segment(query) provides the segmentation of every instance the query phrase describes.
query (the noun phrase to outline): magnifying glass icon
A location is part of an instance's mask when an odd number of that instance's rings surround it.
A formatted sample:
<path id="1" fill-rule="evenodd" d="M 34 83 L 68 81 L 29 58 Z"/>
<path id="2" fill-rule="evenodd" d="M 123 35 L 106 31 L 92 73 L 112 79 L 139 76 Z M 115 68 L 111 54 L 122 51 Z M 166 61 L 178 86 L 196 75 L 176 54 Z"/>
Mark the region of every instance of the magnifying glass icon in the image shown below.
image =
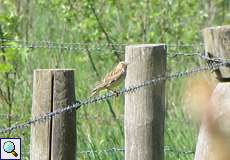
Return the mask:
<path id="1" fill-rule="evenodd" d="M 9 141 L 8 141 L 3 144 L 3 148 L 5 152 L 13 154 L 16 158 L 18 155 L 15 150 L 15 146 L 13 142 Z"/>

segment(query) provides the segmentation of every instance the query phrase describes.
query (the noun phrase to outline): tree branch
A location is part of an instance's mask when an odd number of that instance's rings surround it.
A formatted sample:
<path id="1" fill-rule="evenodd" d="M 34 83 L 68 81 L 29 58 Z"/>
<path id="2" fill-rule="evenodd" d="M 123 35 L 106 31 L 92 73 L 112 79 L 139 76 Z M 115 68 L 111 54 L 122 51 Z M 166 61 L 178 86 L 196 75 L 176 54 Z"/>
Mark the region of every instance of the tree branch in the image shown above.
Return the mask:
<path id="1" fill-rule="evenodd" d="M 114 53 L 118 61 L 121 61 L 121 59 L 120 55 L 117 51 L 115 46 L 113 44 L 111 39 L 109 35 L 105 29 L 98 16 L 96 12 L 95 8 L 93 4 L 90 0 L 88 0 L 88 2 L 90 6 L 90 8 L 92 12 L 95 17 L 99 27 L 104 34 L 109 45 L 111 45 L 112 49 L 113 49 L 113 53 Z"/>

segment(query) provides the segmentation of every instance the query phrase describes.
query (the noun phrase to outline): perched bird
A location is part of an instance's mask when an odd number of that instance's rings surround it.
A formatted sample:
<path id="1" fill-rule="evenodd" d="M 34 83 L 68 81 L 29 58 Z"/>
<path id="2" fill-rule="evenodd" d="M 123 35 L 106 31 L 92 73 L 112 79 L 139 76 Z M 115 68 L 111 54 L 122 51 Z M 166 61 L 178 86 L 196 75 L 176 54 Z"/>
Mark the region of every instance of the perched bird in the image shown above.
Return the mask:
<path id="1" fill-rule="evenodd" d="M 96 86 L 92 91 L 91 94 L 91 96 L 93 96 L 97 94 L 102 90 L 107 89 L 112 91 L 112 87 L 113 88 L 120 84 L 125 77 L 126 75 L 127 65 L 129 64 L 125 63 L 127 62 L 121 61 L 110 73 L 105 76 L 103 80 L 101 80 L 101 82 L 97 85 Z"/>

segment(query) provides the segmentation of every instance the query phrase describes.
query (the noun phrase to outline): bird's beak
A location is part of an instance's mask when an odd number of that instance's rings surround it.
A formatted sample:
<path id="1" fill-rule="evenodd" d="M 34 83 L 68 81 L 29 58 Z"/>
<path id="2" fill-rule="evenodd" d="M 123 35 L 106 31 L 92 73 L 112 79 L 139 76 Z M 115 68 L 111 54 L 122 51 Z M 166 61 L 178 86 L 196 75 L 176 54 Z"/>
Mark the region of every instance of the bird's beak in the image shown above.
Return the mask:
<path id="1" fill-rule="evenodd" d="M 129 65 L 129 63 L 127 62 L 125 62 L 125 65 Z"/>

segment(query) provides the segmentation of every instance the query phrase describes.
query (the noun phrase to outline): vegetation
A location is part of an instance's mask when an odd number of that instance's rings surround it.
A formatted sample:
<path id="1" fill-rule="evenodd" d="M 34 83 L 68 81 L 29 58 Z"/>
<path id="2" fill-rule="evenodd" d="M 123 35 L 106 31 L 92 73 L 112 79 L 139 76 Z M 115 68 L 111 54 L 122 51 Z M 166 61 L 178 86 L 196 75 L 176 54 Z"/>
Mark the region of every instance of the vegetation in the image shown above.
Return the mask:
<path id="1" fill-rule="evenodd" d="M 0 47 L 0 127 L 8 127 L 26 121 L 31 117 L 32 91 L 32 80 L 33 70 L 39 68 L 75 68 L 76 94 L 77 99 L 83 99 L 89 96 L 89 92 L 97 81 L 108 71 L 115 66 L 120 59 L 124 59 L 124 44 L 151 43 L 184 44 L 198 44 L 202 42 L 201 29 L 210 26 L 230 24 L 230 2 L 226 0 L 164 0 L 147 0 L 143 1 L 135 0 L 102 0 L 98 1 L 88 0 L 38 0 L 34 1 L 26 0 L 0 0 L 0 46 L 15 46 L 10 48 Z M 80 151 L 91 150 L 101 151 L 111 148 L 124 148 L 124 134 L 119 125 L 123 125 L 124 101 L 124 96 L 110 100 L 113 109 L 116 114 L 117 120 L 113 116 L 107 102 L 84 107 L 77 111 L 78 153 L 78 159 L 104 160 L 111 159 L 124 159 L 123 151 L 115 152 L 94 152 L 86 154 Z M 197 133 L 197 127 L 188 120 L 184 114 L 182 101 L 184 93 L 183 89 L 186 79 L 183 79 L 167 83 L 167 107 L 165 141 L 166 148 L 165 156 L 167 160 L 182 159 L 193 159 L 193 154 L 189 151 L 194 151 Z M 168 59 L 168 72 L 181 71 L 194 66 L 198 66 L 200 62 L 193 57 Z M 1 136 L 0 137 L 21 137 L 23 141 L 23 159 L 29 159 L 30 128 L 16 131 Z M 196 45 L 192 47 L 168 47 L 168 53 L 204 51 L 202 46 Z M 75 44 L 72 50 L 63 48 L 70 45 L 63 43 L 75 43 L 80 41 L 80 44 Z M 14 41 L 7 41 L 2 39 L 23 40 L 26 42 Z M 64 45 L 52 44 L 46 41 L 58 42 Z M 53 45 L 58 46 L 52 49 Z M 24 47 L 31 45 L 33 47 Z"/>

